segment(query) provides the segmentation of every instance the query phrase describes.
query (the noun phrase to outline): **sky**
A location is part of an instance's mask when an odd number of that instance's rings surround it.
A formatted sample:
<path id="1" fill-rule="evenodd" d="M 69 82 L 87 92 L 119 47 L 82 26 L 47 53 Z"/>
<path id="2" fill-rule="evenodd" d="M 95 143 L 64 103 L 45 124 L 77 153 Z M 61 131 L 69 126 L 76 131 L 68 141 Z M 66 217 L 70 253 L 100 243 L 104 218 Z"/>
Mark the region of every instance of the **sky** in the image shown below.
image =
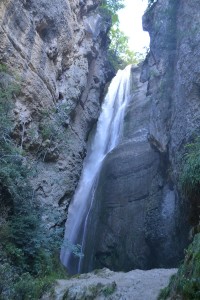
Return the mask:
<path id="1" fill-rule="evenodd" d="M 149 35 L 148 33 L 143 31 L 142 26 L 142 16 L 147 6 L 147 0 L 124 0 L 124 5 L 125 3 L 126 7 L 118 12 L 120 23 L 120 30 L 124 32 L 129 38 L 129 46 L 131 50 L 138 52 L 146 52 L 143 47 L 149 47 Z"/>

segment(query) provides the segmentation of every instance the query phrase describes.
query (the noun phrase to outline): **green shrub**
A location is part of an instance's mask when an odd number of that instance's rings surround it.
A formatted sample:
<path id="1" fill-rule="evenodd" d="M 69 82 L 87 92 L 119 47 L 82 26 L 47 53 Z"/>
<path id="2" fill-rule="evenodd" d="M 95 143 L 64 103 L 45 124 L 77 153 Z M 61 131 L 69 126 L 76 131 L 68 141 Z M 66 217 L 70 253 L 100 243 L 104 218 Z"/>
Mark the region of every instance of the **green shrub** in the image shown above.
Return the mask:
<path id="1" fill-rule="evenodd" d="M 7 290 L 5 290 L 5 283 L 3 282 L 4 287 L 2 286 L 3 295 L 3 299 L 6 300 L 11 300 L 15 299 L 22 300 L 26 300 L 30 299 L 32 300 L 36 300 L 40 299 L 42 295 L 46 292 L 49 292 L 55 280 L 60 279 L 66 278 L 66 273 L 64 269 L 60 267 L 60 269 L 50 270 L 52 271 L 47 274 L 41 274 L 41 276 L 36 277 L 27 272 L 20 275 L 15 278 L 10 278 L 13 279 L 9 282 L 9 286 L 7 286 Z M 4 273 L 9 271 L 7 270 L 9 269 L 5 269 Z M 2 275 L 1 270 L 0 268 L 0 275 Z M 0 289 L 1 287 L 1 279 L 0 281 Z M 1 298 L 1 293 L 0 296 Z"/>
<path id="2" fill-rule="evenodd" d="M 186 145 L 186 153 L 184 157 L 183 166 L 183 170 L 181 176 L 181 181 L 182 187 L 185 193 L 188 197 L 192 196 L 196 193 L 200 194 L 200 140 L 198 137 L 194 142 Z"/>
<path id="3" fill-rule="evenodd" d="M 55 265 L 55 259 L 53 259 L 54 261 L 53 268 L 55 268 L 48 271 L 50 272 L 47 272 L 40 274 L 40 276 L 35 277 L 29 273 L 25 273 L 20 276 L 14 285 L 14 292 L 13 294 L 15 298 L 25 300 L 31 299 L 32 300 L 36 300 L 40 299 L 43 294 L 48 291 L 48 293 L 55 280 L 60 279 L 66 278 L 66 273 L 65 269 L 57 262 Z"/>
<path id="4" fill-rule="evenodd" d="M 49 140 L 55 140 L 60 141 L 58 140 L 63 140 L 63 127 L 67 127 L 70 116 L 71 111 L 72 113 L 72 108 L 68 105 L 64 103 L 59 103 L 57 106 L 48 110 L 43 110 L 41 113 L 41 119 L 39 128 L 41 136 L 43 140 L 44 141 L 48 139 Z"/>
<path id="5" fill-rule="evenodd" d="M 186 152 L 183 159 L 182 166 L 182 170 L 180 178 L 180 181 L 182 189 L 187 198 L 190 200 L 191 208 L 190 217 L 190 221 L 193 226 L 197 225 L 199 221 L 200 209 L 200 138 L 196 138 L 194 142 L 187 144 L 185 148 Z"/>
<path id="6" fill-rule="evenodd" d="M 173 275 L 173 276 L 168 287 L 161 291 L 158 300 L 164 300 L 169 298 L 173 300 L 179 299 L 190 300 L 200 300 L 200 234 L 197 234 L 194 239 L 193 243 L 189 247 L 186 253 L 185 257 L 184 262 L 179 269 L 177 275 Z"/>
<path id="7" fill-rule="evenodd" d="M 124 0 L 103 0 L 99 11 L 102 16 L 106 19 L 112 20 L 112 25 L 109 32 L 110 43 L 108 53 L 108 59 L 116 73 L 120 69 L 124 69 L 127 65 L 132 64 L 137 64 L 145 58 L 140 54 L 133 51 L 129 49 L 128 42 L 128 38 L 119 28 L 119 24 L 118 11 L 125 6 Z"/>
<path id="8" fill-rule="evenodd" d="M 115 284 L 117 283 L 113 282 L 109 284 L 104 288 L 103 289 L 103 295 L 106 297 L 108 297 L 113 294 L 116 290 L 117 285 Z"/>
<path id="9" fill-rule="evenodd" d="M 13 139 L 11 134 L 13 125 L 12 116 L 12 109 L 14 106 L 14 101 L 20 91 L 15 79 L 9 74 L 6 66 L 0 64 L 0 197 L 0 203 L 1 211 L 7 207 L 4 223 L 0 223 L 0 260 L 1 264 L 0 269 L 0 299 L 39 299 L 42 293 L 50 284 L 54 280 L 60 276 L 64 277 L 65 272 L 59 262 L 58 254 L 60 245 L 60 240 L 61 236 L 58 231 L 57 239 L 49 234 L 49 232 L 41 227 L 41 217 L 37 208 L 38 204 L 34 200 L 34 195 L 29 182 L 29 176 L 30 172 L 27 163 L 27 159 L 21 149 Z"/>
<path id="10" fill-rule="evenodd" d="M 0 63 L 0 74 L 2 72 L 7 73 L 8 71 L 8 67 L 4 64 Z"/>

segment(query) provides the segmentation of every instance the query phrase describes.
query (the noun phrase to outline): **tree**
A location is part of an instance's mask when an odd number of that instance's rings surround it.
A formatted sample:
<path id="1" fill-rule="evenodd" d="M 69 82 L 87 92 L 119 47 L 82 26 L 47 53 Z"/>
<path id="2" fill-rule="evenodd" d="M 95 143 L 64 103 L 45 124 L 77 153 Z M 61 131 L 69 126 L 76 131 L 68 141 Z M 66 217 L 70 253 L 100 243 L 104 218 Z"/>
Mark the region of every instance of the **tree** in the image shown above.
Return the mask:
<path id="1" fill-rule="evenodd" d="M 111 29 L 109 34 L 111 42 L 110 44 L 109 51 L 109 58 L 115 70 L 122 69 L 127 65 L 132 64 L 137 64 L 139 61 L 139 56 L 135 52 L 130 50 L 128 44 L 128 37 L 119 29 L 119 25 L 115 24 Z"/>
<path id="2" fill-rule="evenodd" d="M 128 43 L 128 38 L 119 28 L 119 20 L 117 12 L 125 6 L 124 4 L 124 0 L 103 0 L 101 8 L 107 12 L 110 16 L 111 14 L 112 22 L 112 26 L 109 33 L 110 40 L 109 55 L 109 59 L 111 63 L 115 70 L 116 71 L 119 69 L 123 69 L 126 65 L 131 64 L 137 64 L 141 59 L 141 57 L 135 52 L 131 50 L 130 49 Z"/>

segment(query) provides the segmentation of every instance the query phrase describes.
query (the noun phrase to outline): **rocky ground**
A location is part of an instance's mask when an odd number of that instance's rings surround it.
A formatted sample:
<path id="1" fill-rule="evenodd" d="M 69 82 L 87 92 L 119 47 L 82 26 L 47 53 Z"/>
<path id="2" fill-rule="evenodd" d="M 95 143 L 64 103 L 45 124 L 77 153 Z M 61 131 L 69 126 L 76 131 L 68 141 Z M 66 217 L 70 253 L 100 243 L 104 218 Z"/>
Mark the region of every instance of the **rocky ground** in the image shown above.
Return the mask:
<path id="1" fill-rule="evenodd" d="M 58 280 L 53 293 L 45 296 L 42 300 L 60 300 L 64 299 L 83 300 L 101 300 L 105 299 L 120 300 L 156 300 L 161 289 L 167 285 L 171 276 L 176 273 L 177 269 L 154 269 L 146 271 L 140 270 L 134 270 L 127 273 L 119 272 L 114 272 L 104 268 L 105 269 L 93 271 L 94 272 L 74 277 L 68 280 Z"/>

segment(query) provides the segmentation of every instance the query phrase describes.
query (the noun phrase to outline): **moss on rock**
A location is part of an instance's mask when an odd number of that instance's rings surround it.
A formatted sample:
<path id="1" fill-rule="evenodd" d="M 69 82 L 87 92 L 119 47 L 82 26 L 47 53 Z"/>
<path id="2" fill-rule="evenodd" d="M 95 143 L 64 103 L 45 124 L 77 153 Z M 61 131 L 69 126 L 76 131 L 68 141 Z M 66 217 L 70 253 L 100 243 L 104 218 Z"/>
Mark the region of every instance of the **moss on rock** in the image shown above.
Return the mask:
<path id="1" fill-rule="evenodd" d="M 175 300 L 180 299 L 189 300 L 193 299 L 194 300 L 200 300 L 200 233 L 196 234 L 192 243 L 186 252 L 186 255 L 183 263 L 180 267 L 178 271 L 177 275 L 172 276 L 170 281 L 169 286 L 162 290 L 159 296 L 158 300 L 168 299 Z"/>

